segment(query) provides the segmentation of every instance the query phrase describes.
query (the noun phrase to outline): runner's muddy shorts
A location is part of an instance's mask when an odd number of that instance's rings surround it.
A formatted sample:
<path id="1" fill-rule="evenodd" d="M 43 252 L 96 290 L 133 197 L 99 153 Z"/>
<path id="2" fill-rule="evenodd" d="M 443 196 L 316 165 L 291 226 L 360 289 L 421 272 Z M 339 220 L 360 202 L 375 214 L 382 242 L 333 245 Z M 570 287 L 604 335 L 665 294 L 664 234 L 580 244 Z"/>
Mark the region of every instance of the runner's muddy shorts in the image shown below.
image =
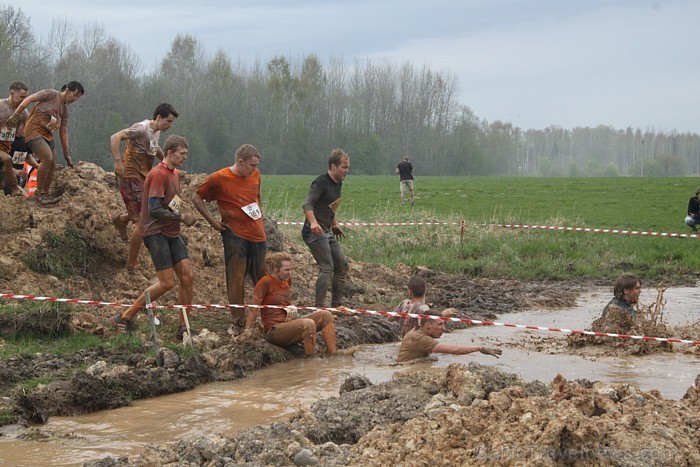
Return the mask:
<path id="1" fill-rule="evenodd" d="M 167 269 L 170 269 L 183 260 L 188 258 L 188 253 L 185 245 L 181 237 L 168 237 L 159 233 L 144 238 L 144 243 L 148 249 L 157 272 Z"/>
<path id="2" fill-rule="evenodd" d="M 119 190 L 126 207 L 129 216 L 132 222 L 137 223 L 140 221 L 140 215 L 144 184 L 144 180 L 129 178 L 123 179 L 123 178 L 119 180 Z"/>

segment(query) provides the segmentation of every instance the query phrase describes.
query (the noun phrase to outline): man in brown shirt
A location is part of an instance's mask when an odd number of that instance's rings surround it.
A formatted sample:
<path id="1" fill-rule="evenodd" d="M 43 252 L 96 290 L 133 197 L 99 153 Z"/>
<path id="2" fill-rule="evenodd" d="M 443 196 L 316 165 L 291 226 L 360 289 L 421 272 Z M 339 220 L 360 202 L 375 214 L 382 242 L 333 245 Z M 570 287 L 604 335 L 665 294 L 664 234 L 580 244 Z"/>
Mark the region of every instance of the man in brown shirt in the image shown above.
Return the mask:
<path id="1" fill-rule="evenodd" d="M 165 103 L 161 103 L 156 108 L 151 120 L 146 119 L 116 133 L 111 136 L 110 141 L 111 150 L 115 163 L 115 174 L 118 178 L 118 187 L 127 210 L 127 214 L 114 214 L 111 219 L 122 239 L 129 242 L 127 269 L 134 271 L 138 266 L 138 257 L 142 241 L 139 220 L 145 179 L 151 169 L 156 158 L 163 160 L 163 152 L 159 145 L 160 133 L 166 131 L 172 127 L 175 120 L 179 115 L 172 105 Z M 127 231 L 127 224 L 132 221 L 136 227 L 129 238 Z M 122 157 L 120 153 L 120 144 L 123 139 L 127 141 L 122 163 Z"/>
<path id="2" fill-rule="evenodd" d="M 175 169 L 182 166 L 188 157 L 189 145 L 184 137 L 172 135 L 164 142 L 164 159 L 150 172 L 145 181 L 140 223 L 143 240 L 150 253 L 157 276 L 158 281 L 147 288 L 153 302 L 174 287 L 176 275 L 180 283 L 178 294 L 178 305 L 188 305 L 192 304 L 194 274 L 185 244 L 180 236 L 180 223 L 192 226 L 196 220 L 192 214 L 183 214 L 180 210 L 180 192 L 179 177 Z M 134 318 L 146 303 L 145 291 L 124 313 L 118 313 L 111 318 L 111 322 L 118 331 L 123 325 L 128 333 L 134 329 Z M 180 342 L 185 332 L 184 309 L 179 309 L 179 326 L 176 336 Z"/>
<path id="3" fill-rule="evenodd" d="M 486 355 L 490 355 L 498 358 L 503 352 L 499 349 L 494 349 L 483 347 L 468 346 L 457 344 L 445 344 L 439 343 L 437 339 L 440 338 L 444 331 L 444 320 L 440 319 L 423 319 L 420 328 L 409 331 L 402 340 L 397 358 L 397 362 L 403 362 L 418 358 L 426 357 L 432 353 L 441 353 L 457 355 L 463 355 L 475 352 L 479 352 Z M 426 315 L 439 316 L 439 312 L 431 311 Z"/>
<path id="4" fill-rule="evenodd" d="M 58 128 L 64 156 L 67 166 L 73 167 L 68 138 L 68 112 L 67 105 L 73 103 L 83 95 L 85 91 L 81 83 L 72 80 L 59 91 L 52 89 L 45 89 L 29 96 L 22 101 L 8 120 L 7 124 L 13 124 L 17 122 L 20 116 L 32 103 L 36 104 L 31 111 L 25 125 L 24 133 L 27 144 L 40 161 L 37 177 L 37 188 L 36 195 L 29 198 L 41 205 L 55 204 L 59 199 L 49 197 L 50 186 L 54 176 L 56 164 L 56 156 L 53 133 Z"/>

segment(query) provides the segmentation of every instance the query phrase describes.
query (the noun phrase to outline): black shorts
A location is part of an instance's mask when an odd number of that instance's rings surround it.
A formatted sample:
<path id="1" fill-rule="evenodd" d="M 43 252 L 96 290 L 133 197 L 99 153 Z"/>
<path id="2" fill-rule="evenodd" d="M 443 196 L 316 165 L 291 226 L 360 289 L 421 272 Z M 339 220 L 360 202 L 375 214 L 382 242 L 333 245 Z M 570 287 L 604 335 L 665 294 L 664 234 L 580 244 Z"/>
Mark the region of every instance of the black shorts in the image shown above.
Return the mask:
<path id="1" fill-rule="evenodd" d="M 159 233 L 144 238 L 144 243 L 148 249 L 155 267 L 156 271 L 160 271 L 173 268 L 177 264 L 183 260 L 189 258 L 186 247 L 181 237 L 168 237 Z"/>
<path id="2" fill-rule="evenodd" d="M 55 147 L 54 139 L 50 140 L 45 139 L 47 138 L 42 137 L 38 137 L 28 141 L 26 141 L 26 143 L 34 154 L 38 152 L 34 149 L 34 145 L 38 142 L 42 141 L 47 144 L 52 151 L 54 151 Z"/>

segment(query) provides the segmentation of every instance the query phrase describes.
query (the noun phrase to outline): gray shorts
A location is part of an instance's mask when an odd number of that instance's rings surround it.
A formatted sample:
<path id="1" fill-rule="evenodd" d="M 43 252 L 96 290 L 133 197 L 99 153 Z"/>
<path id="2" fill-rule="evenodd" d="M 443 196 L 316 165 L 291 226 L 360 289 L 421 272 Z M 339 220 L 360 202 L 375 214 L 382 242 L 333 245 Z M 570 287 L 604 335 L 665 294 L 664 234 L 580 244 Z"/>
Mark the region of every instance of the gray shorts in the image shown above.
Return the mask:
<path id="1" fill-rule="evenodd" d="M 404 180 L 400 181 L 400 188 L 401 192 L 409 191 L 413 191 L 414 189 L 414 180 L 410 179 L 412 180 Z"/>

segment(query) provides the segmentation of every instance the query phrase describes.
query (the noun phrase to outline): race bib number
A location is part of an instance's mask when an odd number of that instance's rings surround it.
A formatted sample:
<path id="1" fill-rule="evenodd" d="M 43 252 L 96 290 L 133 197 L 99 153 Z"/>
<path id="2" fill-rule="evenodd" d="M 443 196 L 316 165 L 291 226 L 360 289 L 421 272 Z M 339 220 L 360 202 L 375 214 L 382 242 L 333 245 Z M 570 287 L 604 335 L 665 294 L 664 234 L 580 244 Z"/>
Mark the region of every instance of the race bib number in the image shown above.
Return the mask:
<path id="1" fill-rule="evenodd" d="M 52 115 L 50 121 L 44 126 L 51 132 L 52 132 L 59 128 L 61 125 L 61 119 L 56 117 Z"/>
<path id="2" fill-rule="evenodd" d="M 26 159 L 28 153 L 27 152 L 19 151 L 15 151 L 12 156 L 12 164 L 15 165 L 19 165 L 24 163 Z"/>
<path id="3" fill-rule="evenodd" d="M 155 140 L 151 140 L 150 143 L 148 155 L 155 155 L 157 154 L 158 146 L 158 142 Z"/>
<path id="4" fill-rule="evenodd" d="M 258 202 L 254 202 L 250 204 L 242 207 L 241 209 L 243 210 L 245 214 L 249 216 L 251 219 L 256 220 L 261 219 L 262 215 L 260 208 L 257 203 Z"/>
<path id="5" fill-rule="evenodd" d="M 168 206 L 173 212 L 180 213 L 181 211 L 181 207 L 182 199 L 177 195 L 175 195 L 168 205 Z"/>
<path id="6" fill-rule="evenodd" d="M 16 131 L 16 127 L 9 128 L 4 126 L 0 128 L 0 141 L 7 141 L 11 142 L 15 140 Z"/>

